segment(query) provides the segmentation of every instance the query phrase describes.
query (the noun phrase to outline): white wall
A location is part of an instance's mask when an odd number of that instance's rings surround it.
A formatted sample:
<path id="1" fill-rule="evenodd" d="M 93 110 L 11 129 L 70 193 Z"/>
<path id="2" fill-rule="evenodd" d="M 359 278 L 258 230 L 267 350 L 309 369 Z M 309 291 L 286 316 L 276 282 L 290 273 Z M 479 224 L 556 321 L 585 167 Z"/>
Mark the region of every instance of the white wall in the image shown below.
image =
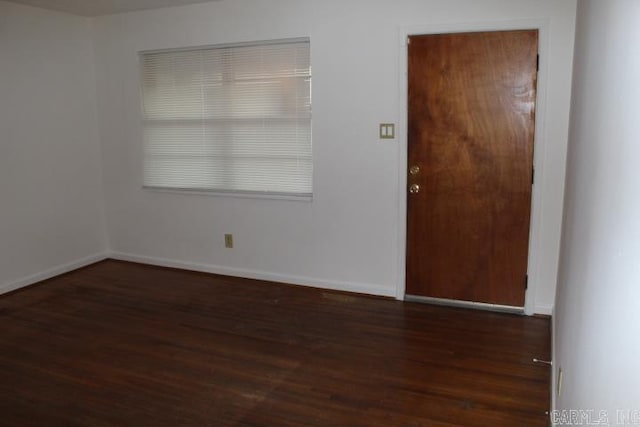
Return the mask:
<path id="1" fill-rule="evenodd" d="M 399 189 L 400 141 L 384 142 L 377 139 L 377 125 L 381 122 L 398 122 L 401 115 L 399 60 L 402 48 L 398 39 L 403 27 L 437 24 L 492 22 L 510 20 L 541 20 L 548 25 L 546 93 L 541 93 L 548 109 L 538 118 L 544 125 L 544 152 L 537 152 L 544 168 L 538 171 L 541 201 L 535 208 L 540 227 L 536 248 L 537 259 L 533 291 L 536 311 L 550 313 L 554 301 L 563 193 L 575 11 L 575 1 L 488 0 L 480 2 L 471 0 L 351 0 L 225 0 L 220 2 L 103 17 L 95 21 L 99 104 L 108 225 L 112 251 L 120 256 L 151 261 L 162 259 L 216 271 L 395 296 L 400 268 L 398 235 L 403 221 L 398 212 Z M 143 50 L 294 37 L 311 37 L 314 84 L 314 198 L 312 203 L 159 193 L 141 190 L 142 171 L 137 52 Z M 236 249 L 223 249 L 223 233 L 234 233 Z"/>
<path id="2" fill-rule="evenodd" d="M 66 267 L 76 266 L 97 254 L 106 252 L 106 230 L 104 218 L 96 114 L 97 110 L 90 20 L 0 1 L 0 293 L 62 271 Z"/>
<path id="3" fill-rule="evenodd" d="M 640 127 L 638 103 L 640 96 L 640 2 L 633 0 L 580 0 L 578 9 L 571 130 L 561 264 L 555 319 L 555 369 L 562 367 L 564 374 L 563 392 L 556 400 L 557 408 L 608 410 L 611 426 L 616 424 L 616 409 L 640 411 L 640 342 L 640 196 Z M 640 412 L 635 420 L 635 425 L 640 422 Z"/>

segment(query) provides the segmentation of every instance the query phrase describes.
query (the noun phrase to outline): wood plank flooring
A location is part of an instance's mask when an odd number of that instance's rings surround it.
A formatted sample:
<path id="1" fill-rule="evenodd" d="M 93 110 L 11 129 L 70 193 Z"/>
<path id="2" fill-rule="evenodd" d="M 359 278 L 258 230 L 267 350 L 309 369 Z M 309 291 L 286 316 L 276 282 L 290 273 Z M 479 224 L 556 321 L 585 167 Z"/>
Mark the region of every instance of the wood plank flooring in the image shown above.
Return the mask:
<path id="1" fill-rule="evenodd" d="M 0 426 L 386 426 L 494 426 L 522 427 L 548 426 L 549 367 L 532 363 L 532 358 L 549 359 L 549 320 L 423 305 L 287 285 L 182 271 L 108 260 L 0 298 Z"/>

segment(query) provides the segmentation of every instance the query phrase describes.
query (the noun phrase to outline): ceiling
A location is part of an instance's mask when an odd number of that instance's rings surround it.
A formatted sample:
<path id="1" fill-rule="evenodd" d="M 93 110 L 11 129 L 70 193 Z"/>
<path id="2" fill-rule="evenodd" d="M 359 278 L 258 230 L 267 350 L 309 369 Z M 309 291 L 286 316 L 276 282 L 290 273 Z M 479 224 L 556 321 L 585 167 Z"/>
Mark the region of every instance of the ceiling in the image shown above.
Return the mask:
<path id="1" fill-rule="evenodd" d="M 184 5 L 198 3 L 202 3 L 220 0 L 6 0 L 11 2 L 74 14 L 84 16 L 94 16 L 107 15 L 132 11 Z"/>

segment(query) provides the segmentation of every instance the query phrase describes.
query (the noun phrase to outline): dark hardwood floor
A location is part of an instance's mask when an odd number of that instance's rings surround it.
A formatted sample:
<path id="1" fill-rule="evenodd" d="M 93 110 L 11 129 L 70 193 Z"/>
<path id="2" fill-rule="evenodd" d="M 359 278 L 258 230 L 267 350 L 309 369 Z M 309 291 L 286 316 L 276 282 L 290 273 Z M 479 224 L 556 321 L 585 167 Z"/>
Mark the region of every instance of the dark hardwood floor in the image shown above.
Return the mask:
<path id="1" fill-rule="evenodd" d="M 168 269 L 108 260 L 0 298 L 0 426 L 454 426 L 509 427 L 548 426 L 549 367 L 532 364 L 532 358 L 549 359 L 549 320 L 399 302 L 390 300 Z"/>

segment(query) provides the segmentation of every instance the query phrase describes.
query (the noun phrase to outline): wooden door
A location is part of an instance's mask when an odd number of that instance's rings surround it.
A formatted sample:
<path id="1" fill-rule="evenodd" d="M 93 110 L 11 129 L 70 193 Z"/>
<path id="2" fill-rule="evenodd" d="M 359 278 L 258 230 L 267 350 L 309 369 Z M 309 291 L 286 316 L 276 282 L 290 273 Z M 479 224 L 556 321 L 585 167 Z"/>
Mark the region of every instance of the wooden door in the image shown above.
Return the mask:
<path id="1" fill-rule="evenodd" d="M 408 148 L 407 295 L 523 307 L 525 298 L 532 185 L 537 71 L 537 30 L 411 36 L 409 42 L 408 108 L 409 114 Z"/>

